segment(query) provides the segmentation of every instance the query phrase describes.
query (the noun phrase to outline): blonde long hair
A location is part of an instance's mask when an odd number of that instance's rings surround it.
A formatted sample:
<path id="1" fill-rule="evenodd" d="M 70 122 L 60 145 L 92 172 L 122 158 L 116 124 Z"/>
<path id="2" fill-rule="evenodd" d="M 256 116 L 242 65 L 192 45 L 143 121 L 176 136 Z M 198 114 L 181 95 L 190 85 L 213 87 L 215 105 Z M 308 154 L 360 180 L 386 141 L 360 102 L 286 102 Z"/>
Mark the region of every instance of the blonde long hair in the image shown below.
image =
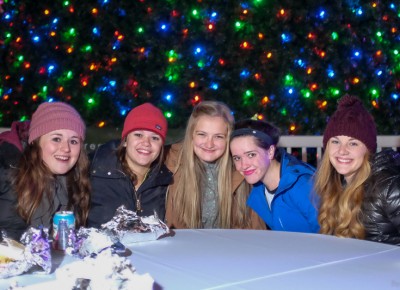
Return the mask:
<path id="1" fill-rule="evenodd" d="M 178 165 L 181 172 L 180 180 L 174 180 L 177 183 L 174 195 L 173 210 L 179 221 L 184 224 L 189 228 L 202 228 L 201 216 L 202 204 L 202 181 L 205 177 L 205 169 L 203 163 L 195 154 L 193 148 L 193 133 L 200 117 L 204 116 L 219 117 L 223 118 L 227 126 L 227 142 L 224 154 L 216 161 L 218 174 L 217 181 L 219 210 L 218 215 L 218 226 L 221 228 L 231 228 L 233 223 L 232 220 L 232 205 L 233 201 L 232 186 L 232 177 L 233 165 L 230 157 L 229 148 L 229 137 L 232 131 L 234 124 L 234 119 L 229 108 L 224 103 L 213 101 L 203 101 L 195 107 L 188 121 L 182 146 L 182 149 L 178 158 Z M 240 187 L 246 190 L 245 186 Z M 242 202 L 240 199 L 235 202 Z"/>
<path id="2" fill-rule="evenodd" d="M 354 176 L 349 184 L 343 184 L 343 178 L 335 169 L 332 165 L 329 159 L 328 149 L 330 145 L 329 141 L 321 162 L 320 167 L 315 176 L 315 190 L 320 198 L 320 203 L 318 219 L 320 226 L 320 233 L 325 234 L 334 235 L 340 237 L 347 237 L 351 238 L 364 239 L 365 235 L 365 230 L 361 220 L 361 209 L 364 196 L 364 185 L 370 174 L 371 168 L 369 160 L 370 156 L 369 152 L 365 154 L 363 162 L 361 166 Z"/>

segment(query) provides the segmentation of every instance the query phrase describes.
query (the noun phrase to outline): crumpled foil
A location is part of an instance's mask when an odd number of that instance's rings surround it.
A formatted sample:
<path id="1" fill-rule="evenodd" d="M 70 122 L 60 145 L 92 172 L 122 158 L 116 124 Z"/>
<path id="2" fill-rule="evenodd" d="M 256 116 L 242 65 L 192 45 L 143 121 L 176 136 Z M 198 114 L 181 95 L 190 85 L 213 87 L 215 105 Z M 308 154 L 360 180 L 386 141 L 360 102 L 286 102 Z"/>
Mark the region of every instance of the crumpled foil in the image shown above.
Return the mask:
<path id="1" fill-rule="evenodd" d="M 70 289 L 153 289 L 152 285 L 154 281 L 148 274 L 143 275 L 139 275 L 128 259 L 119 256 L 112 253 L 111 249 L 108 248 L 95 256 L 88 256 L 83 259 L 74 262 L 57 269 L 55 273 L 58 280 L 63 281 L 64 285 L 70 286 Z"/>
<path id="2" fill-rule="evenodd" d="M 108 231 L 94 228 L 80 228 L 76 233 L 76 237 L 74 247 L 74 249 L 67 249 L 67 253 L 79 256 L 81 258 L 88 256 L 96 255 L 105 250 L 109 249 L 114 252 L 115 245 L 119 243 L 118 237 L 114 234 Z M 121 247 L 125 247 L 122 244 Z"/>
<path id="3" fill-rule="evenodd" d="M 43 229 L 39 229 L 31 227 L 23 234 L 21 238 L 21 242 L 25 247 L 23 253 L 24 259 L 16 261 L 1 265 L 0 278 L 5 278 L 20 275 L 32 269 L 33 267 L 38 266 L 42 270 L 38 270 L 46 274 L 50 273 L 52 264 L 51 261 L 51 250 L 50 245 L 48 240 L 48 236 L 47 232 Z"/>
<path id="4" fill-rule="evenodd" d="M 169 227 L 159 219 L 156 214 L 151 216 L 143 217 L 138 216 L 136 212 L 128 210 L 122 205 L 117 209 L 115 214 L 113 218 L 108 222 L 102 225 L 102 229 L 108 230 L 115 234 L 123 244 L 127 244 L 132 243 L 155 240 L 169 233 Z"/>

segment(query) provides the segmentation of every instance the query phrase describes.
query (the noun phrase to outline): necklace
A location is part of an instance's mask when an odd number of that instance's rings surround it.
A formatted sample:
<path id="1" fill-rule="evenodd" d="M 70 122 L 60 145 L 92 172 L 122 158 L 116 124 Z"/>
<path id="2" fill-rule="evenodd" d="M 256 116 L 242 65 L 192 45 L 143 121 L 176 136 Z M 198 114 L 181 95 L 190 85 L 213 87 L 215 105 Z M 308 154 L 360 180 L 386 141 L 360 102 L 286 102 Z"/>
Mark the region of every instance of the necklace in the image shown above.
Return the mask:
<path id="1" fill-rule="evenodd" d="M 147 177 L 150 171 L 150 169 L 149 169 L 144 176 L 144 177 L 141 183 L 139 184 L 138 185 L 137 190 L 134 184 L 133 184 L 135 199 L 136 197 L 136 211 L 140 213 L 143 211 L 141 203 L 141 196 L 142 195 L 138 194 L 138 190 L 142 184 L 143 184 Z"/>
<path id="2" fill-rule="evenodd" d="M 140 198 L 138 198 L 138 196 L 135 190 L 136 202 L 136 206 L 137 212 L 140 212 L 138 213 L 142 212 L 141 203 Z"/>

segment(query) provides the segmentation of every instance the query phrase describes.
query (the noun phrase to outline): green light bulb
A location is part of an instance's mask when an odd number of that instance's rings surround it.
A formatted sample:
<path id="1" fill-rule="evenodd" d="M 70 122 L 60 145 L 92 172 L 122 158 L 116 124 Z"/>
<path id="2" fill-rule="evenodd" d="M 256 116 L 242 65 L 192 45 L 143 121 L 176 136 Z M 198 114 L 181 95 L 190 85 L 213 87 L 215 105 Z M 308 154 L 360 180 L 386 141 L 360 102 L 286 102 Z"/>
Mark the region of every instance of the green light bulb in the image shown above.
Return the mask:
<path id="1" fill-rule="evenodd" d="M 76 33 L 74 28 L 70 28 L 69 33 L 71 36 L 76 36 Z"/>

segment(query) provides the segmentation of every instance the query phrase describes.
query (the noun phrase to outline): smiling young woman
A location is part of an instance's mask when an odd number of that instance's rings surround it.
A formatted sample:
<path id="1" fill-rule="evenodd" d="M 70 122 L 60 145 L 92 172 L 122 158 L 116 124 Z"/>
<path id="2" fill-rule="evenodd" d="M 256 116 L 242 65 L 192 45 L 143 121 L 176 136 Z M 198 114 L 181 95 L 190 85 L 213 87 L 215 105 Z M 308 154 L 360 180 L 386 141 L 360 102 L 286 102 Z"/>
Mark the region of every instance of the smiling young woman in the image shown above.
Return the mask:
<path id="1" fill-rule="evenodd" d="M 156 214 L 163 221 L 165 214 L 165 203 L 167 187 L 172 181 L 172 174 L 163 163 L 163 147 L 167 133 L 168 126 L 167 121 L 161 110 L 148 102 L 132 109 L 127 116 L 124 123 L 121 139 L 117 140 L 112 140 L 100 146 L 94 153 L 90 168 L 90 178 L 92 189 L 91 207 L 88 220 L 88 226 L 99 227 L 110 220 L 114 215 L 117 208 L 123 205 L 129 210 L 135 211 L 140 216 L 148 216 Z"/>
<path id="2" fill-rule="evenodd" d="M 0 172 L 0 229 L 4 229 L 7 235 L 16 239 L 26 230 L 28 226 L 51 228 L 53 216 L 58 210 L 68 210 L 74 212 L 77 227 L 85 225 L 88 213 L 90 196 L 90 185 L 88 175 L 88 161 L 83 144 L 86 129 L 85 125 L 78 112 L 68 104 L 60 102 L 42 103 L 34 113 L 29 126 L 29 122 L 13 126 L 10 132 L 3 133 L 0 137 Z"/>
<path id="3" fill-rule="evenodd" d="M 337 111 L 331 117 L 324 132 L 323 143 L 325 150 L 320 166 L 317 171 L 315 181 L 315 189 L 320 198 L 319 221 L 321 228 L 320 233 L 353 238 L 364 239 L 400 245 L 400 154 L 392 150 L 386 150 L 376 154 L 377 142 L 377 133 L 375 124 L 372 117 L 357 97 L 347 95 L 339 100 Z"/>
<path id="4" fill-rule="evenodd" d="M 312 179 L 315 169 L 309 165 L 288 154 L 284 149 L 277 148 L 280 136 L 279 130 L 271 123 L 250 119 L 237 122 L 231 137 L 230 147 L 233 161 L 237 171 L 241 173 L 249 184 L 254 185 L 246 204 L 255 211 L 272 230 L 303 232 L 315 233 L 319 230 L 316 207 L 313 203 L 313 188 Z"/>
<path id="5" fill-rule="evenodd" d="M 265 229 L 265 225 L 251 209 L 247 208 L 245 202 L 249 192 L 249 187 L 237 171 L 233 168 L 229 152 L 229 136 L 233 127 L 234 119 L 229 108 L 225 104 L 215 101 L 203 101 L 194 108 L 187 125 L 183 141 L 167 147 L 166 164 L 174 173 L 174 181 L 168 189 L 166 221 L 169 226 L 175 228 L 244 228 Z"/>

